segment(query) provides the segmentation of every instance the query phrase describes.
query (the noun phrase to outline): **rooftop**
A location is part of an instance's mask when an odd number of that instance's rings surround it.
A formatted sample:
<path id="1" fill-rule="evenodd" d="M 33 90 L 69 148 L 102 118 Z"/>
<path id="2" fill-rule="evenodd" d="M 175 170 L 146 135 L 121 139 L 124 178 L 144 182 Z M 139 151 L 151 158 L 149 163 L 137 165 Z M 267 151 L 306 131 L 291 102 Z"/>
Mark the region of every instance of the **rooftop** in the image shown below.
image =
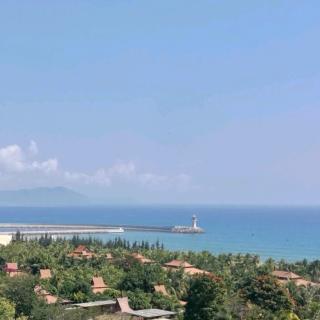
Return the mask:
<path id="1" fill-rule="evenodd" d="M 164 264 L 164 265 L 168 267 L 181 268 L 190 268 L 194 266 L 185 261 L 179 260 L 173 260 L 169 262 Z"/>
<path id="2" fill-rule="evenodd" d="M 95 288 L 105 288 L 107 287 L 102 277 L 93 277 L 92 280 L 92 287 Z"/>
<path id="3" fill-rule="evenodd" d="M 170 316 L 172 316 L 176 314 L 177 313 L 169 311 L 158 309 L 146 309 L 144 310 L 139 310 L 130 312 L 130 314 L 136 316 L 141 317 L 145 319 L 153 319 L 161 317 Z"/>
<path id="4" fill-rule="evenodd" d="M 40 279 L 47 279 L 51 278 L 51 270 L 49 269 L 40 269 Z"/>
<path id="5" fill-rule="evenodd" d="M 302 277 L 294 273 L 289 271 L 276 270 L 272 272 L 272 276 L 273 275 L 278 278 L 282 278 L 290 280 L 297 279 L 301 279 Z"/>
<path id="6" fill-rule="evenodd" d="M 82 303 L 73 304 L 73 306 L 84 308 L 96 307 L 110 305 L 115 305 L 116 303 L 116 301 L 114 300 L 104 300 L 100 301 L 97 301 Z"/>

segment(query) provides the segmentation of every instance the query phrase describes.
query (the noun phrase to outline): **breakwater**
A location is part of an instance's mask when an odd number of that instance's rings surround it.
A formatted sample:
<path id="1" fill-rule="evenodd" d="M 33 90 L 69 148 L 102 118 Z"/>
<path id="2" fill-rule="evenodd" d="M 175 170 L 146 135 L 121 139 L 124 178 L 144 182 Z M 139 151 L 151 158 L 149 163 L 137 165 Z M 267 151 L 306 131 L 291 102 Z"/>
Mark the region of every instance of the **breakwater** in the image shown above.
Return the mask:
<path id="1" fill-rule="evenodd" d="M 46 234 L 55 235 L 80 234 L 85 234 L 122 233 L 126 231 L 149 232 L 172 232 L 173 227 L 167 226 L 162 227 L 160 226 L 145 226 L 137 225 L 139 226 L 125 225 L 96 225 L 66 224 L 42 224 L 8 223 L 0 223 L 0 234 L 6 234 L 10 233 L 12 234 L 18 232 L 25 235 L 42 235 Z"/>

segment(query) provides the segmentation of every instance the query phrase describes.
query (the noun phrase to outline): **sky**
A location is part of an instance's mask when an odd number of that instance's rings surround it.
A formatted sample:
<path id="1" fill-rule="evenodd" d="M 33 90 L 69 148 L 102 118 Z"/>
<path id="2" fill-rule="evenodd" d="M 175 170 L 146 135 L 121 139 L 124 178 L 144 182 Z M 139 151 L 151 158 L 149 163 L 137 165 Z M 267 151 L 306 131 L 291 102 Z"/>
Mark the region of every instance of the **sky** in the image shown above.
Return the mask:
<path id="1" fill-rule="evenodd" d="M 58 186 L 65 186 L 107 203 L 150 203 L 288 205 L 320 205 L 320 41 L 320 4 L 318 0 L 300 1 L 248 1 L 191 1 L 187 0 L 135 1 L 124 0 L 26 1 L 3 0 L 0 7 L 0 190 Z"/>

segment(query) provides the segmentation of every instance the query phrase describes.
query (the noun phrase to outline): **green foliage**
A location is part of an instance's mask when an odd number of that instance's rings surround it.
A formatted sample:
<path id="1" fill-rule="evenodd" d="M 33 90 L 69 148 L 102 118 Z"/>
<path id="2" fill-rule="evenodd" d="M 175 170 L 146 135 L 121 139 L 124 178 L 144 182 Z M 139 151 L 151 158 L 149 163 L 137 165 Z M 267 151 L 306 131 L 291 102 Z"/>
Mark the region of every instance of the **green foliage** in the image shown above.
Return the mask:
<path id="1" fill-rule="evenodd" d="M 221 283 L 214 281 L 210 278 L 206 276 L 197 277 L 192 280 L 188 296 L 186 309 L 185 314 L 185 320 L 208 320 L 215 319 L 221 308 L 221 305 L 223 305 L 223 300 L 225 292 L 223 287 Z"/>
<path id="2" fill-rule="evenodd" d="M 133 292 L 128 292 L 129 304 L 131 308 L 136 310 L 143 309 L 147 309 L 152 307 L 151 302 L 151 294 L 146 293 L 142 291 L 137 291 Z"/>
<path id="3" fill-rule="evenodd" d="M 0 298 L 0 319 L 3 320 L 11 320 L 14 318 L 15 314 L 15 305 L 9 300 L 4 298 Z"/>
<path id="4" fill-rule="evenodd" d="M 291 310 L 293 306 L 289 296 L 286 291 L 272 276 L 266 275 L 262 275 L 252 278 L 250 277 L 246 278 L 242 284 L 242 289 L 241 291 L 242 295 L 253 303 L 262 308 L 268 310 L 272 312 L 276 312 L 284 310 Z"/>
<path id="5" fill-rule="evenodd" d="M 159 293 L 155 293 L 152 295 L 151 302 L 152 306 L 156 308 L 165 310 L 174 311 L 178 309 L 179 307 L 179 301 L 176 299 L 172 297 L 164 296 L 163 294 Z"/>
<path id="6" fill-rule="evenodd" d="M 165 273 L 163 269 L 158 265 L 143 265 L 139 263 L 134 263 L 130 268 L 126 274 L 120 286 L 121 290 L 134 291 L 138 289 L 147 292 L 152 292 L 154 285 L 159 283 L 163 283 L 165 279 Z"/>
<path id="7" fill-rule="evenodd" d="M 185 312 L 185 320 L 210 319 L 219 320 L 229 320 L 233 319 L 250 320 L 262 319 L 279 320 L 318 319 L 320 314 L 320 287 L 298 287 L 293 283 L 288 283 L 287 287 L 280 285 L 270 274 L 275 269 L 292 271 L 312 281 L 318 281 L 320 276 L 320 260 L 309 262 L 305 260 L 293 263 L 282 261 L 278 262 L 270 259 L 262 263 L 257 256 L 246 254 L 226 254 L 214 255 L 209 252 L 174 252 L 165 250 L 159 242 L 152 244 L 145 241 L 130 243 L 122 238 L 117 238 L 104 243 L 92 238 L 82 239 L 76 236 L 70 240 L 60 239 L 53 241 L 51 237 L 45 236 L 37 240 L 27 241 L 18 234 L 15 241 L 6 247 L 0 246 L 0 267 L 6 262 L 17 262 L 21 270 L 30 276 L 10 278 L 0 270 L 0 320 L 12 317 L 12 311 L 18 319 L 31 320 L 43 319 L 56 320 L 86 320 L 93 317 L 83 310 L 65 311 L 63 307 L 58 305 L 48 305 L 34 295 L 34 287 L 37 283 L 53 295 L 76 302 L 112 299 L 123 296 L 128 296 L 132 309 L 157 308 L 171 310 L 181 310 L 180 299 L 188 302 Z M 173 259 L 186 260 L 198 268 L 210 271 L 221 279 L 218 283 L 207 277 L 190 277 L 182 269 L 175 271 L 164 271 L 160 265 Z M 85 244 L 96 256 L 91 259 L 72 259 L 68 255 L 78 244 Z M 93 294 L 91 288 L 91 280 L 93 276 L 101 276 L 109 288 L 102 294 Z M 145 266 L 129 256 L 134 252 L 138 252 L 156 263 Z M 50 280 L 39 280 L 39 268 L 50 268 L 53 276 Z M 164 284 L 168 292 L 168 296 L 153 291 L 156 284 Z M 106 253 L 111 253 L 114 259 L 110 261 L 106 259 Z M 184 312 L 179 312 L 177 318 L 182 320 Z"/>
<path id="8" fill-rule="evenodd" d="M 18 276 L 20 277 L 8 278 L 4 292 L 4 296 L 13 303 L 14 303 L 16 312 L 16 316 L 20 316 L 24 315 L 26 316 L 30 316 L 32 309 L 32 307 L 36 300 L 36 297 L 34 291 L 35 281 L 34 277 L 30 276 Z"/>

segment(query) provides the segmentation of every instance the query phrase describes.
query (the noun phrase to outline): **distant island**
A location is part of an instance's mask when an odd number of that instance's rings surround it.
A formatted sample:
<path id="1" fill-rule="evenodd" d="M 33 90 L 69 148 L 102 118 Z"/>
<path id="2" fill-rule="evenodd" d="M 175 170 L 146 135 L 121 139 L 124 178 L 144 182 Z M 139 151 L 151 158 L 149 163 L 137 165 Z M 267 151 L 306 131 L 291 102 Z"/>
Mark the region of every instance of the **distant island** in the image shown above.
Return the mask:
<path id="1" fill-rule="evenodd" d="M 87 205 L 91 203 L 89 198 L 82 194 L 74 191 L 70 189 L 64 187 L 60 187 L 48 188 L 43 187 L 43 188 L 24 189 L 16 190 L 10 190 L 0 191 L 0 206 L 66 206 Z"/>

